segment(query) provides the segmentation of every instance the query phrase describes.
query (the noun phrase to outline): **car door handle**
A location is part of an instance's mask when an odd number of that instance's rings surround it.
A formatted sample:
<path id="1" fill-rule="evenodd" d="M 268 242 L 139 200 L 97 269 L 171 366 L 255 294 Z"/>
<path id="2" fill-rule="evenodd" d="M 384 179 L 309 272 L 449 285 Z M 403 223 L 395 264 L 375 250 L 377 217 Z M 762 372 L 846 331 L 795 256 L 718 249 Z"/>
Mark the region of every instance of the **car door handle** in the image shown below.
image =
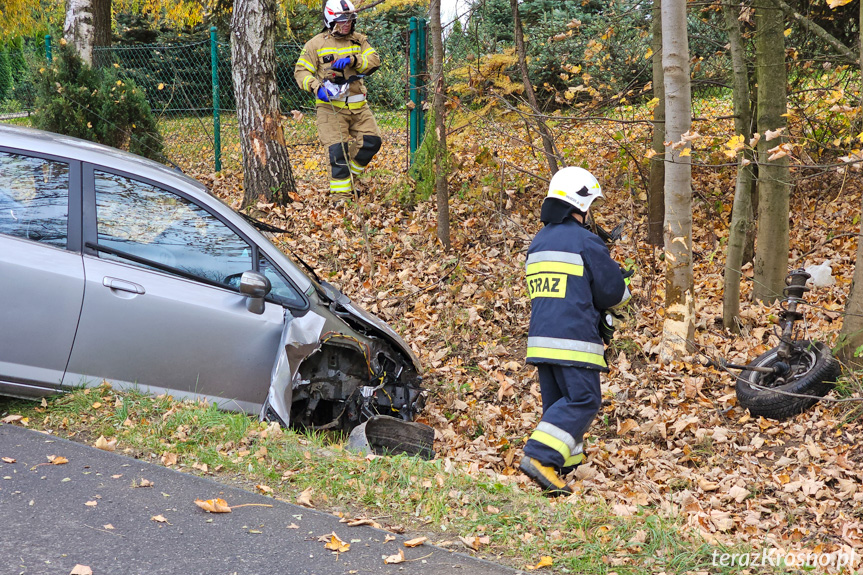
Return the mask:
<path id="1" fill-rule="evenodd" d="M 107 276 L 103 278 L 103 285 L 113 290 L 128 292 L 141 295 L 145 294 L 145 290 L 143 286 L 135 283 L 120 279 Z"/>

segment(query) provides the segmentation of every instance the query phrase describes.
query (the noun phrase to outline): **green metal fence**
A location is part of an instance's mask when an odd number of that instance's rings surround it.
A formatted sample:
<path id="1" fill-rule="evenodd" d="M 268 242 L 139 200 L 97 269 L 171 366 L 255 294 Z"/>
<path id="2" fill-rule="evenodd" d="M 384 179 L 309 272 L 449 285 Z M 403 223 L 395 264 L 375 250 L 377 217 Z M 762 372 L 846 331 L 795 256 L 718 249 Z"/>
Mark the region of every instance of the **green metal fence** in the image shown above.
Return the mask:
<path id="1" fill-rule="evenodd" d="M 223 167 L 237 168 L 242 164 L 231 71 L 230 45 L 218 39 L 214 29 L 209 38 L 187 44 L 116 46 L 95 49 L 94 62 L 96 66 L 115 66 L 120 74 L 132 80 L 145 91 L 164 138 L 168 157 L 184 169 L 219 170 Z M 387 146 L 395 146 L 403 155 L 405 163 L 418 144 L 416 128 L 409 130 L 410 119 L 417 123 L 423 118 L 408 109 L 408 98 L 417 99 L 424 82 L 424 66 L 406 64 L 420 52 L 410 53 L 410 47 L 420 43 L 410 41 L 407 34 L 377 38 L 370 34 L 370 41 L 382 58 L 382 67 L 366 80 L 370 101 Z M 317 146 L 314 96 L 300 90 L 293 78 L 294 65 L 302 48 L 302 43 L 281 43 L 276 45 L 277 81 L 286 139 L 291 147 Z M 306 153 L 297 149 L 293 157 Z M 46 56 L 50 51 L 50 41 L 46 46 Z"/>

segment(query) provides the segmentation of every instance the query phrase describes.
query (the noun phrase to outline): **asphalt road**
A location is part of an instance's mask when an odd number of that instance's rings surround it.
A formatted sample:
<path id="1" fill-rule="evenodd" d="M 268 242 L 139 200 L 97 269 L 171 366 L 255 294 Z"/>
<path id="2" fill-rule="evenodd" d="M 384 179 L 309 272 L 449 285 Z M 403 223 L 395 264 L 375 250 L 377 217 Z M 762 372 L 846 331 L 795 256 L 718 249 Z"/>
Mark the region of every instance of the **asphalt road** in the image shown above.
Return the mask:
<path id="1" fill-rule="evenodd" d="M 470 575 L 513 575 L 519 571 L 431 545 L 405 548 L 403 535 L 385 542 L 388 532 L 368 526 L 349 527 L 334 516 L 188 474 L 12 425 L 0 425 L 0 575 L 12 574 L 69 575 L 77 565 L 88 566 L 94 575 L 175 574 L 229 575 L 278 574 L 300 575 L 393 574 L 404 575 L 450 573 Z M 241 507 L 230 513 L 210 514 L 195 506 L 195 499 L 224 498 L 230 506 L 251 503 L 273 505 Z M 334 532 L 351 547 L 341 554 L 329 550 L 317 538 Z M 407 562 L 386 565 L 382 557 L 397 554 L 402 549 Z M 57 465 L 49 462 L 49 456 L 65 458 L 69 462 Z M 143 478 L 152 483 L 150 487 L 137 487 Z"/>

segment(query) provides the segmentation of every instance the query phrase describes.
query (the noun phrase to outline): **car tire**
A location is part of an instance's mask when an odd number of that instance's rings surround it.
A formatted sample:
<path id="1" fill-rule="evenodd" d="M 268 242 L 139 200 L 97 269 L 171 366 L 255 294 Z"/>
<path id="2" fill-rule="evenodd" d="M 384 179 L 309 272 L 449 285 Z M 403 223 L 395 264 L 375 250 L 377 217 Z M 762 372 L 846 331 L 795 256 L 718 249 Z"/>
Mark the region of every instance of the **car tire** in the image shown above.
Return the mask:
<path id="1" fill-rule="evenodd" d="M 752 370 L 744 370 L 738 377 L 736 385 L 736 393 L 739 405 L 748 409 L 753 416 L 760 416 L 781 421 L 803 412 L 812 406 L 832 389 L 836 379 L 840 373 L 840 365 L 829 350 L 823 343 L 802 340 L 795 343 L 788 361 L 791 371 L 789 376 L 783 377 Z M 759 356 L 748 365 L 760 367 L 773 367 L 781 361 L 776 347 Z M 809 396 L 800 397 L 775 392 L 777 391 Z"/>

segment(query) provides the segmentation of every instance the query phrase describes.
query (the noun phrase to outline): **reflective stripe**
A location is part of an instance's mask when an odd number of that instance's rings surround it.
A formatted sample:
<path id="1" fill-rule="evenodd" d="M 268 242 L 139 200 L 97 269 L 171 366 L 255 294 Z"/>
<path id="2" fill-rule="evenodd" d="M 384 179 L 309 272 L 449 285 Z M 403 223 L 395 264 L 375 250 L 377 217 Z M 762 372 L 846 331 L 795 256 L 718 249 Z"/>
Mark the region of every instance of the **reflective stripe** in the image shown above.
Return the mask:
<path id="1" fill-rule="evenodd" d="M 614 305 L 611 309 L 616 309 L 624 305 L 631 299 L 632 295 L 630 291 L 628 285 L 625 290 L 624 294 L 620 302 Z"/>
<path id="2" fill-rule="evenodd" d="M 361 72 L 365 71 L 368 67 L 369 63 L 367 58 L 372 54 L 376 52 L 373 48 L 369 48 L 360 55 L 361 64 L 357 66 L 357 70 Z"/>
<path id="3" fill-rule="evenodd" d="M 330 104 L 334 107 L 339 108 L 357 109 L 361 108 L 366 105 L 365 100 L 358 102 L 352 102 L 346 103 L 342 101 L 335 100 L 328 102 L 318 99 L 316 99 L 316 104 L 321 104 L 325 105 Z"/>
<path id="4" fill-rule="evenodd" d="M 353 103 L 361 102 L 366 100 L 366 94 L 357 94 L 355 95 L 349 96 L 346 98 L 335 98 L 330 101 L 335 102 L 346 102 L 350 104 Z"/>
<path id="5" fill-rule="evenodd" d="M 365 167 L 358 164 L 353 160 L 350 160 L 350 171 L 355 175 L 361 175 L 364 171 Z"/>
<path id="6" fill-rule="evenodd" d="M 600 355 L 604 354 L 604 348 L 603 344 L 570 339 L 558 338 L 539 336 L 533 336 L 528 338 L 528 347 L 537 347 L 589 353 Z"/>
<path id="7" fill-rule="evenodd" d="M 538 347 L 529 347 L 527 350 L 527 359 L 569 361 L 596 365 L 603 368 L 607 367 L 604 356 L 590 353 Z"/>
<path id="8" fill-rule="evenodd" d="M 303 58 L 299 58 L 297 62 L 297 64 L 302 65 L 305 69 L 314 74 L 316 72 L 316 68 L 309 62 Z"/>
<path id="9" fill-rule="evenodd" d="M 350 178 L 346 179 L 340 180 L 330 180 L 330 191 L 334 193 L 349 193 L 352 191 L 351 182 Z"/>
<path id="10" fill-rule="evenodd" d="M 303 81 L 303 90 L 308 91 L 310 90 L 310 85 L 312 81 L 315 78 L 312 76 L 307 76 Z"/>
<path id="11" fill-rule="evenodd" d="M 360 52 L 360 46 L 352 46 L 340 48 L 326 47 L 317 49 L 316 53 L 320 56 L 324 56 L 330 54 L 342 56 L 356 54 Z"/>
<path id="12" fill-rule="evenodd" d="M 529 275 L 539 273 L 563 273 L 578 276 L 583 276 L 583 261 L 581 255 L 569 252 L 551 251 L 534 252 L 528 256 L 526 263 L 526 274 Z"/>
<path id="13" fill-rule="evenodd" d="M 568 449 L 565 457 L 577 451 L 578 445 L 573 436 L 562 429 L 552 424 L 545 421 L 541 421 L 536 428 L 537 431 L 542 431 L 564 443 Z"/>
<path id="14" fill-rule="evenodd" d="M 564 463 L 564 467 L 567 467 L 577 465 L 583 462 L 586 456 L 582 453 L 577 453 L 579 454 L 574 455 L 569 458 L 565 458 Z"/>

